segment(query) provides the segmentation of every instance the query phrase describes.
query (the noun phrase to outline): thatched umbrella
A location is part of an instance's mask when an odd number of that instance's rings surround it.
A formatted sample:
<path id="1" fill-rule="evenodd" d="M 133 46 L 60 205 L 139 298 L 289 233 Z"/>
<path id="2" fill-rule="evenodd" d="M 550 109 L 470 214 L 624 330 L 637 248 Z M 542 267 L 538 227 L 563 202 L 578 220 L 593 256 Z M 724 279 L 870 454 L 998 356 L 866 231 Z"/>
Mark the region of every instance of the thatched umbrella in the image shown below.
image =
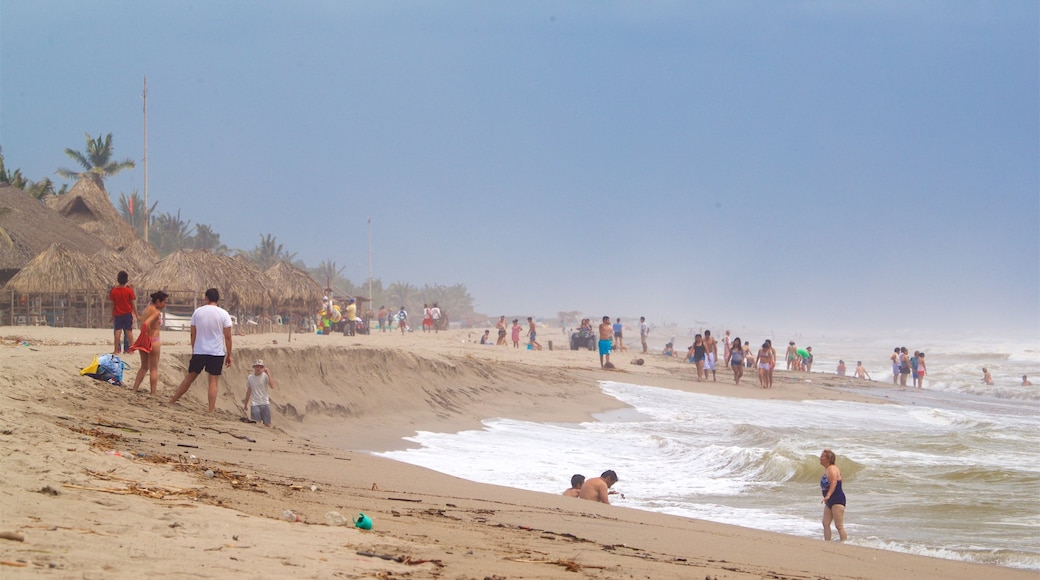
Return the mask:
<path id="1" fill-rule="evenodd" d="M 90 292 L 108 291 L 114 284 L 114 280 L 108 280 L 89 255 L 69 250 L 56 242 L 39 254 L 6 283 L 5 289 L 24 294 L 53 293 Z"/>
<path id="2" fill-rule="evenodd" d="M 79 252 L 94 253 L 108 246 L 101 240 L 80 229 L 72 222 L 18 188 L 5 184 L 0 184 L 0 227 L 10 236 L 13 245 L 5 246 L 0 241 L 0 282 L 7 280 L 52 244 L 59 243 L 68 248 L 76 248 Z"/>
<path id="3" fill-rule="evenodd" d="M 103 276 L 110 279 L 110 285 L 115 285 L 118 271 L 126 271 L 131 279 L 132 284 L 135 277 L 140 273 L 136 263 L 125 260 L 121 253 L 115 251 L 109 248 L 106 248 L 92 254 L 91 259 L 94 263 L 94 267 L 100 271 Z"/>
<path id="4" fill-rule="evenodd" d="M 117 250 L 122 250 L 129 246 L 137 236 L 130 225 L 125 221 L 113 205 L 106 191 L 87 175 L 80 178 L 68 193 L 60 196 L 49 196 L 46 201 L 48 206 L 74 222 L 85 231 L 96 236 Z"/>
<path id="5" fill-rule="evenodd" d="M 184 291 L 200 297 L 207 288 L 216 288 L 220 291 L 223 305 L 231 309 L 261 309 L 267 304 L 266 287 L 262 280 L 262 273 L 257 269 L 251 271 L 240 261 L 200 249 L 196 250 L 179 250 L 162 259 L 140 277 L 138 286 L 143 290 L 164 290 L 168 292 Z"/>
<path id="6" fill-rule="evenodd" d="M 156 264 L 160 259 L 158 254 L 152 246 L 147 242 L 140 238 L 136 238 L 132 243 L 121 252 L 123 259 L 132 264 L 139 273 L 147 270 Z"/>
<path id="7" fill-rule="evenodd" d="M 273 306 L 280 308 L 286 308 L 301 312 L 308 312 L 320 304 L 323 293 L 322 287 L 306 272 L 281 260 L 264 272 L 272 296 Z"/>

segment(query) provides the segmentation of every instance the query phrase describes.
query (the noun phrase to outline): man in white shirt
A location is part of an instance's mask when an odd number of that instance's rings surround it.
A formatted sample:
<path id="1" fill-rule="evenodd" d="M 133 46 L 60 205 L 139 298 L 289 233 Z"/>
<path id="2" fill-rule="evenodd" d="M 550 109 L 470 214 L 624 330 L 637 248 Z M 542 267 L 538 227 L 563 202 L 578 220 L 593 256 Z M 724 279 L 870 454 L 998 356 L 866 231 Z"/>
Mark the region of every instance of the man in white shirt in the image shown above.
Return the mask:
<path id="1" fill-rule="evenodd" d="M 230 367 L 232 360 L 232 337 L 231 333 L 232 321 L 227 311 L 216 305 L 219 300 L 219 293 L 217 289 L 211 288 L 205 291 L 206 304 L 196 309 L 191 318 L 190 339 L 193 354 L 189 362 L 188 372 L 175 393 L 168 402 L 172 405 L 187 392 L 198 375 L 204 370 L 208 373 L 209 383 L 208 401 L 210 413 L 215 412 L 219 378 L 224 366 Z"/>
<path id="2" fill-rule="evenodd" d="M 433 322 L 433 326 L 435 333 L 439 333 L 439 329 L 441 316 L 441 311 L 436 301 L 432 306 L 431 311 Z"/>

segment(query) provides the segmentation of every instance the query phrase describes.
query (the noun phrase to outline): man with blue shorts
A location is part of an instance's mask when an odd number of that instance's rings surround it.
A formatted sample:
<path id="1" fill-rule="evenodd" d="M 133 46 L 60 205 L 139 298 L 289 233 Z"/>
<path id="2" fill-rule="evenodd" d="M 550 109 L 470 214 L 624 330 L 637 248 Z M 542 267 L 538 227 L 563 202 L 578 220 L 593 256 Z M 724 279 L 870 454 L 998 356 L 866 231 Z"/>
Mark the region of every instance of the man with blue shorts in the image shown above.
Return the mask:
<path id="1" fill-rule="evenodd" d="M 599 326 L 599 338 L 598 347 L 600 360 L 602 368 L 612 368 L 613 365 L 610 363 L 609 359 L 613 343 L 614 332 L 610 320 L 610 316 L 603 316 L 602 322 Z"/>

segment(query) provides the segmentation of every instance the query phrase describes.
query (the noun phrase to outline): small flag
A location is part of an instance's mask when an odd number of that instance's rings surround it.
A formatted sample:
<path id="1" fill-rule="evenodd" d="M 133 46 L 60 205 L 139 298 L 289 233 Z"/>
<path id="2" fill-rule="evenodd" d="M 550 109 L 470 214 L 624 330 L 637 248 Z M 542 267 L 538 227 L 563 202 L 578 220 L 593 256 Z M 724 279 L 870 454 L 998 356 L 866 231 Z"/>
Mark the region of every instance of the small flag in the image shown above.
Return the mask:
<path id="1" fill-rule="evenodd" d="M 127 202 L 128 208 L 128 213 L 133 216 L 134 210 L 134 205 L 133 203 L 134 199 L 133 197 L 129 197 Z"/>

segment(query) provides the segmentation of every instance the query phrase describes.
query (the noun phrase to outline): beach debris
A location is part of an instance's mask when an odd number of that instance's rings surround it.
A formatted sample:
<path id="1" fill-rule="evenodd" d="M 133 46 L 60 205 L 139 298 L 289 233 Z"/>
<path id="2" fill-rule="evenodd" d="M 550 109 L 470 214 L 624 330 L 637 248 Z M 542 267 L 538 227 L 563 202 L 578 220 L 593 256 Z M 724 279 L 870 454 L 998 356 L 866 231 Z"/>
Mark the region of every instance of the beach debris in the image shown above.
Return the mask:
<path id="1" fill-rule="evenodd" d="M 204 472 L 204 476 L 211 479 L 214 478 L 214 473 L 213 471 L 208 469 Z"/>
<path id="2" fill-rule="evenodd" d="M 604 369 L 614 369 L 615 367 L 616 366 L 612 363 L 608 361 L 603 366 Z"/>
<path id="3" fill-rule="evenodd" d="M 343 526 L 349 521 L 347 517 L 336 511 L 329 511 L 324 514 L 325 520 L 327 525 L 332 526 Z"/>
<path id="4" fill-rule="evenodd" d="M 281 519 L 292 523 L 299 522 L 300 520 L 299 516 L 291 510 L 287 509 L 281 514 Z"/>
<path id="5" fill-rule="evenodd" d="M 641 358 L 636 358 L 631 361 L 631 364 L 635 365 L 640 366 L 644 365 L 645 361 Z"/>
<path id="6" fill-rule="evenodd" d="M 373 491 L 378 491 L 378 488 L 376 483 L 373 483 L 371 489 Z"/>
<path id="7" fill-rule="evenodd" d="M 56 490 L 49 485 L 47 485 L 37 491 L 40 493 L 46 495 L 56 496 L 61 493 L 57 490 Z"/>
<path id="8" fill-rule="evenodd" d="M 579 572 L 584 569 L 606 569 L 606 566 L 589 565 L 585 565 L 572 561 L 559 559 L 555 560 L 535 560 L 512 558 L 504 558 L 507 560 L 515 562 L 528 563 L 541 563 L 557 565 L 564 567 L 567 571 L 574 572 Z"/>
<path id="9" fill-rule="evenodd" d="M 19 532 L 9 531 L 0 531 L 0 539 L 2 539 L 20 542 L 25 542 L 25 535 Z"/>
<path id="10" fill-rule="evenodd" d="M 366 551 L 357 551 L 356 554 L 361 556 L 378 558 L 383 560 L 392 561 L 409 565 L 416 565 L 428 563 L 432 563 L 438 567 L 444 567 L 443 561 L 436 559 L 413 559 L 409 556 L 405 555 L 397 556 L 389 554 Z"/>
<path id="11" fill-rule="evenodd" d="M 310 489 L 312 492 L 316 492 L 318 489 L 316 485 L 312 485 L 311 484 Z"/>
<path id="12" fill-rule="evenodd" d="M 365 530 L 372 530 L 373 523 L 371 519 L 363 513 L 359 512 L 358 517 L 354 520 L 354 524 L 357 528 Z"/>
<path id="13" fill-rule="evenodd" d="M 388 497 L 385 499 L 392 501 L 397 501 L 417 503 L 422 503 L 422 499 L 405 498 L 395 497 Z"/>

